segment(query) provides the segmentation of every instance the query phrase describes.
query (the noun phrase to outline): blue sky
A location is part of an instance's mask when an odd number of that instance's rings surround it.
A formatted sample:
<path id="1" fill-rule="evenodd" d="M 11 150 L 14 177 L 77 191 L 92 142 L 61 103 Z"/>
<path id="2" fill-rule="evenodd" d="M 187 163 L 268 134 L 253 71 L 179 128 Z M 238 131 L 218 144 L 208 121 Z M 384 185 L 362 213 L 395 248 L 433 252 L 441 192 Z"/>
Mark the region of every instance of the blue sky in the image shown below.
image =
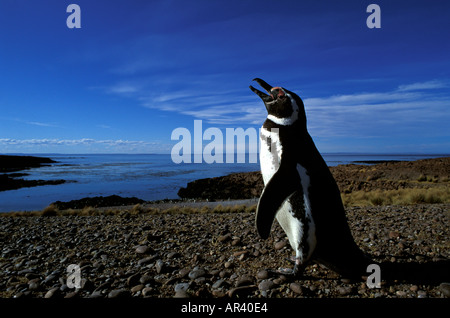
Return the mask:
<path id="1" fill-rule="evenodd" d="M 260 77 L 275 86 L 281 86 L 298 93 L 305 102 L 309 130 L 320 152 L 423 153 L 450 153 L 450 1 L 434 1 L 247 1 L 243 0 L 211 1 L 166 1 L 2 0 L 0 4 L 0 153 L 169 153 L 176 141 L 171 141 L 171 132 L 179 126 L 193 130 L 195 119 L 202 119 L 204 128 L 259 128 L 266 117 L 264 105 L 248 88 L 253 78 Z M 66 7 L 73 2 L 81 7 L 81 29 L 68 29 Z M 381 7 L 381 29 L 368 29 L 366 8 L 372 2 Z"/>

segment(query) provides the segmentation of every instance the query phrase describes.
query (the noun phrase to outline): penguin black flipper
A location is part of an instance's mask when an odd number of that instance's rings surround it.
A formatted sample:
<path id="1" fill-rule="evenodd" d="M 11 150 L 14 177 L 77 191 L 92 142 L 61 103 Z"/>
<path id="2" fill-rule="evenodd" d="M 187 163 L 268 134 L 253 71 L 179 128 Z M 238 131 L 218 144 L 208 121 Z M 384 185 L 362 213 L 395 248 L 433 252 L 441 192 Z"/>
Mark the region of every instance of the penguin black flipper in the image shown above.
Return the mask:
<path id="1" fill-rule="evenodd" d="M 274 174 L 265 187 L 258 202 L 256 213 L 256 226 L 259 236 L 263 239 L 267 239 L 269 236 L 273 221 L 280 207 L 287 198 L 301 187 L 301 181 L 297 171 L 295 162 L 282 159 L 279 167 L 276 173 Z"/>

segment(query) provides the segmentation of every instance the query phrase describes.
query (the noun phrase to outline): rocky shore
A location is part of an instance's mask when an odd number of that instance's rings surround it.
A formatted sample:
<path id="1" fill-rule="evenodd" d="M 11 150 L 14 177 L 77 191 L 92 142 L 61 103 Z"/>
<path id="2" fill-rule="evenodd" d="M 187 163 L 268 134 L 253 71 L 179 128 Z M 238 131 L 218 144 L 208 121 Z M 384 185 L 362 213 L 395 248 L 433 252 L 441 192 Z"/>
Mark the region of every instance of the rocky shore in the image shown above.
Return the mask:
<path id="1" fill-rule="evenodd" d="M 74 297 L 99 298 L 134 297 L 202 297 L 225 298 L 229 297 L 274 298 L 298 297 L 317 298 L 441 298 L 450 296 L 449 259 L 450 255 L 449 228 L 449 204 L 429 205 L 372 207 L 355 207 L 347 209 L 348 218 L 356 243 L 376 261 L 382 263 L 381 288 L 368 288 L 365 280 L 353 281 L 339 275 L 319 264 L 307 265 L 303 278 L 291 282 L 281 275 L 270 275 L 267 270 L 293 266 L 287 261 L 293 252 L 282 229 L 276 224 L 268 241 L 259 239 L 254 228 L 254 212 L 220 213 L 205 209 L 192 213 L 152 213 L 143 206 L 112 215 L 101 214 L 88 216 L 69 215 L 56 216 L 0 217 L 0 297 L 70 298 Z M 66 269 L 72 264 L 79 265 L 81 279 L 78 288 L 71 286 Z"/>
<path id="2" fill-rule="evenodd" d="M 329 167 L 342 193 L 350 193 L 356 191 L 393 190 L 419 188 L 433 188 L 442 186 L 447 187 L 450 180 L 450 156 L 441 158 L 412 161 L 388 161 L 371 165 L 357 164 L 340 165 Z M 208 199 L 213 198 L 217 200 L 236 199 L 243 199 L 259 197 L 264 186 L 260 172 L 237 173 L 220 177 L 195 180 L 187 184 L 187 186 L 179 190 L 178 195 L 182 198 Z"/>
<path id="3" fill-rule="evenodd" d="M 28 180 L 21 178 L 29 174 L 23 172 L 17 173 L 19 171 L 26 170 L 32 168 L 37 168 L 57 162 L 49 158 L 42 157 L 28 156 L 0 155 L 0 191 L 13 190 L 25 187 L 32 187 L 44 185 L 55 185 L 65 183 L 65 180 Z"/>

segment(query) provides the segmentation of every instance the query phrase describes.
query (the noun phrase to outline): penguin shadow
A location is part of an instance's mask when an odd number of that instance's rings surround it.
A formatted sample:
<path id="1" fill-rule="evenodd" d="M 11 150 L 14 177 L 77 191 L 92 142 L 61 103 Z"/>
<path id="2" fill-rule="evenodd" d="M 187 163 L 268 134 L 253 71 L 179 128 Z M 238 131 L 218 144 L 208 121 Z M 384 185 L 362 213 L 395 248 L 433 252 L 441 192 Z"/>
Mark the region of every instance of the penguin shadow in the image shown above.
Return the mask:
<path id="1" fill-rule="evenodd" d="M 414 262 L 404 263 L 383 262 L 379 263 L 381 271 L 381 279 L 387 282 L 402 282 L 414 284 L 438 284 L 444 282 L 450 282 L 450 260 L 441 260 L 437 261 L 431 261 L 423 263 Z"/>

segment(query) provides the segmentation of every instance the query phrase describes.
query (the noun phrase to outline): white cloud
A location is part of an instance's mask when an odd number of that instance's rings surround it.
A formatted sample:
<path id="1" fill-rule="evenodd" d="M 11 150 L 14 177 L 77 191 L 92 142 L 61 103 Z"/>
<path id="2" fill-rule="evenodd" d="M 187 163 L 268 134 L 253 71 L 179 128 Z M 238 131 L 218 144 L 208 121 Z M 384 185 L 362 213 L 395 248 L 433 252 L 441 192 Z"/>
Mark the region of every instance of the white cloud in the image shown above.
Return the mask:
<path id="1" fill-rule="evenodd" d="M 48 127 L 59 128 L 61 127 L 53 123 L 49 123 L 37 121 L 23 120 L 25 119 L 16 118 L 4 117 L 0 117 L 0 119 L 11 121 L 12 121 L 29 125 L 44 127 Z"/>
<path id="2" fill-rule="evenodd" d="M 108 90 L 109 92 L 115 94 L 126 94 L 135 93 L 139 91 L 139 86 L 133 84 L 127 83 L 121 83 L 108 88 Z"/>
<path id="3" fill-rule="evenodd" d="M 421 90 L 436 89 L 448 87 L 448 84 L 444 82 L 436 80 L 432 80 L 432 81 L 413 83 L 414 84 L 400 85 L 398 88 L 399 91 L 404 91 Z"/>
<path id="4" fill-rule="evenodd" d="M 22 139 L 0 138 L 0 145 L 3 152 L 18 152 L 30 150 L 34 152 L 48 151 L 57 152 L 75 152 L 79 153 L 86 152 L 113 152 L 142 153 L 163 152 L 167 152 L 171 149 L 171 145 L 157 142 L 153 142 L 130 140 L 98 140 L 90 138 L 72 139 Z"/>

